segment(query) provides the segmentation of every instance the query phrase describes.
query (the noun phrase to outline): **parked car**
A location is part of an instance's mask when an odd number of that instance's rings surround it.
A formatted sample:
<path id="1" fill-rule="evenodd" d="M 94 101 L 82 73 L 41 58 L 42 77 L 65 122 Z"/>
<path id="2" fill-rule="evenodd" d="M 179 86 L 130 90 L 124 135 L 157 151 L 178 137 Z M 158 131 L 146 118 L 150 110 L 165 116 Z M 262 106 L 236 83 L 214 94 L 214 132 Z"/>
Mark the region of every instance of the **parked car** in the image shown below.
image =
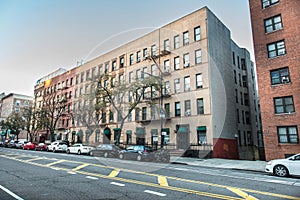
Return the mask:
<path id="1" fill-rule="evenodd" d="M 135 159 L 138 161 L 144 160 L 147 161 L 155 160 L 155 153 L 151 147 L 149 147 L 141 145 L 133 145 L 135 146 L 131 146 L 121 151 L 120 150 L 119 157 L 121 159 Z"/>
<path id="2" fill-rule="evenodd" d="M 273 174 L 279 176 L 283 177 L 291 175 L 296 175 L 300 176 L 300 153 L 297 154 L 292 156 L 285 159 L 278 159 L 272 160 L 268 162 L 265 168 L 265 172 Z"/>
<path id="3" fill-rule="evenodd" d="M 8 145 L 10 141 L 11 140 L 5 140 L 3 144 L 4 147 L 8 147 Z"/>
<path id="4" fill-rule="evenodd" d="M 113 144 L 101 144 L 99 145 L 95 148 L 90 151 L 90 155 L 93 156 L 102 156 L 106 158 L 109 157 L 118 157 L 121 150 L 122 149 L 117 146 Z"/>
<path id="5" fill-rule="evenodd" d="M 16 144 L 20 141 L 14 140 L 12 140 L 8 143 L 7 147 L 12 148 L 16 148 Z"/>
<path id="6" fill-rule="evenodd" d="M 66 152 L 69 154 L 70 153 L 77 153 L 78 155 L 83 154 L 89 154 L 90 152 L 94 147 L 79 143 L 77 143 L 67 148 Z"/>
<path id="7" fill-rule="evenodd" d="M 47 149 L 47 145 L 44 143 L 39 143 L 35 148 L 36 151 L 46 151 Z"/>
<path id="8" fill-rule="evenodd" d="M 24 143 L 23 148 L 25 150 L 34 150 L 37 144 L 35 143 L 29 142 L 25 144 Z"/>
<path id="9" fill-rule="evenodd" d="M 16 148 L 24 149 L 23 148 L 23 146 L 27 143 L 29 142 L 27 141 L 23 140 L 25 141 L 20 141 L 16 144 Z"/>
<path id="10" fill-rule="evenodd" d="M 4 142 L 0 141 L 0 147 L 3 147 L 4 146 Z"/>
<path id="11" fill-rule="evenodd" d="M 65 142 L 60 141 L 57 141 L 53 142 L 49 145 L 47 146 L 46 151 L 50 151 L 57 152 L 57 151 L 66 152 L 66 151 L 68 147 L 67 143 Z"/>

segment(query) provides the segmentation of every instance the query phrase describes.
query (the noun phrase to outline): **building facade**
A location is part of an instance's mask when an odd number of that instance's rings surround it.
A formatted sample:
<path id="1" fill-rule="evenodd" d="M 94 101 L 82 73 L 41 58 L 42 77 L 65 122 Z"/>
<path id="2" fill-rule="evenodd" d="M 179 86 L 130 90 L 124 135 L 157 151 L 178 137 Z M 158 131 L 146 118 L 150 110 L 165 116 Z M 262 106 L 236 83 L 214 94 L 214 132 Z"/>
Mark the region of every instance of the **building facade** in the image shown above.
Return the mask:
<path id="1" fill-rule="evenodd" d="M 300 120 L 300 78 L 299 61 L 300 55 L 300 2 L 297 0 L 249 0 L 253 35 L 255 55 L 256 60 L 260 101 L 263 132 L 265 147 L 266 160 L 278 158 L 283 158 L 300 152 L 299 136 Z"/>
<path id="2" fill-rule="evenodd" d="M 1 100 L 0 109 L 0 115 L 1 121 L 3 120 L 4 122 L 11 113 L 17 113 L 22 112 L 22 109 L 27 108 L 31 108 L 33 104 L 33 97 L 25 95 L 13 93 L 6 95 L 3 93 L 0 95 L 2 96 Z M 1 138 L 3 142 L 7 137 L 14 137 L 13 135 L 11 136 L 9 130 L 3 130 L 5 129 L 1 130 Z M 27 134 L 26 131 L 22 131 L 19 135 L 19 138 L 25 139 L 27 138 Z"/>
<path id="3" fill-rule="evenodd" d="M 54 78 L 61 83 L 73 77 L 73 81 L 69 89 L 72 93 L 72 110 L 67 119 L 72 119 L 73 123 L 67 123 L 72 134 L 67 139 L 76 136 L 75 140 L 95 144 L 113 142 L 124 145 L 135 144 L 145 144 L 185 150 L 194 150 L 206 153 L 196 155 L 203 158 L 208 154 L 213 157 L 226 158 L 259 159 L 258 147 L 257 100 L 257 95 L 255 87 L 255 74 L 249 53 L 246 49 L 238 47 L 232 40 L 229 29 L 207 8 L 205 7 L 194 12 L 149 33 L 137 39 L 72 69 L 72 75 L 68 76 L 66 72 Z M 90 115 L 89 120 L 93 126 L 82 121 L 82 116 L 78 115 L 78 111 L 83 112 L 82 108 L 87 105 L 91 106 L 85 97 L 94 95 L 98 87 L 94 80 L 104 75 L 110 75 L 110 87 L 115 83 L 131 83 L 135 80 L 143 80 L 149 77 L 157 78 L 161 86 L 161 90 L 156 92 L 154 88 L 147 88 L 141 102 L 127 116 L 122 129 L 120 129 L 120 118 L 116 109 L 111 106 L 101 110 L 101 120 L 93 123 Z M 123 100 L 116 104 L 122 105 L 122 101 L 131 101 L 131 94 L 129 90 Z M 45 81 L 41 91 L 45 93 Z M 58 84 L 52 81 L 51 88 Z"/>

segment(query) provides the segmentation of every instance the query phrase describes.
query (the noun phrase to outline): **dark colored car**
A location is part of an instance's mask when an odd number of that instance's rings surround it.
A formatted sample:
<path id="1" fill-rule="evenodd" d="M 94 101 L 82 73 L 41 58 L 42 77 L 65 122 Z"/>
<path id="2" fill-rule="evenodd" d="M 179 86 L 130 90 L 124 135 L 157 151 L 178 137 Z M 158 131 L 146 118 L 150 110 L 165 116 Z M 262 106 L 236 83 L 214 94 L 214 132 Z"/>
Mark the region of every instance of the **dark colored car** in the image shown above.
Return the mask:
<path id="1" fill-rule="evenodd" d="M 129 147 L 124 150 L 120 151 L 119 156 L 120 159 L 134 159 L 138 161 L 144 160 L 147 161 L 155 161 L 155 153 L 151 147 L 140 145 L 135 145 Z"/>
<path id="2" fill-rule="evenodd" d="M 121 150 L 119 147 L 113 144 L 101 144 L 99 145 L 95 148 L 91 150 L 89 154 L 92 156 L 96 156 L 111 157 L 118 157 Z"/>
<path id="3" fill-rule="evenodd" d="M 8 146 L 6 147 L 12 148 L 16 148 L 16 144 L 20 141 L 15 140 L 11 140 L 8 144 Z"/>

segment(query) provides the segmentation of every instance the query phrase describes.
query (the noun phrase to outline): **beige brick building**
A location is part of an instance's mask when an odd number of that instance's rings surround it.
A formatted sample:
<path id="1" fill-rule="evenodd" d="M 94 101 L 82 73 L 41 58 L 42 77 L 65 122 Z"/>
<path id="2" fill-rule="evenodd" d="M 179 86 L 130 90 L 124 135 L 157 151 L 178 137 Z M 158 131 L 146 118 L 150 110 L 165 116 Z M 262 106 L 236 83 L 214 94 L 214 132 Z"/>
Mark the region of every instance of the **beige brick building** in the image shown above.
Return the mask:
<path id="1" fill-rule="evenodd" d="M 249 0 L 250 6 L 254 45 L 255 55 L 257 67 L 258 81 L 258 86 L 260 99 L 262 122 L 266 156 L 266 160 L 278 158 L 283 158 L 300 152 L 299 136 L 300 120 L 300 78 L 299 62 L 300 54 L 300 1 L 296 0 Z"/>
<path id="2" fill-rule="evenodd" d="M 249 53 L 246 49 L 238 47 L 232 40 L 228 28 L 207 8 L 205 7 L 194 12 L 149 33 L 137 39 L 83 64 L 59 76 L 56 80 L 65 81 L 71 78 L 75 79 L 69 89 L 73 94 L 71 98 L 73 115 L 69 115 L 68 120 L 73 120 L 74 124 L 68 123 L 68 129 L 74 134 L 65 139 L 74 140 L 96 144 L 107 142 L 117 142 L 123 145 L 136 144 L 143 144 L 163 146 L 167 148 L 197 150 L 196 156 L 204 157 L 208 154 L 213 157 L 228 158 L 258 159 L 258 121 L 257 100 L 255 86 L 255 74 Z M 152 106 L 145 102 L 150 98 L 146 95 L 142 98 L 146 101 L 138 105 L 138 109 L 134 109 L 127 119 L 122 130 L 119 130 L 119 122 L 118 117 L 111 107 L 102 112 L 102 117 L 96 129 L 91 133 L 88 129 L 75 114 L 81 106 L 86 104 L 84 97 L 95 92 L 96 86 L 93 81 L 102 74 L 110 74 L 116 82 L 130 82 L 135 79 L 144 79 L 148 76 L 157 77 L 164 87 L 156 98 L 151 98 Z M 125 97 L 125 101 L 131 96 Z M 66 74 L 71 72 L 72 76 Z"/>

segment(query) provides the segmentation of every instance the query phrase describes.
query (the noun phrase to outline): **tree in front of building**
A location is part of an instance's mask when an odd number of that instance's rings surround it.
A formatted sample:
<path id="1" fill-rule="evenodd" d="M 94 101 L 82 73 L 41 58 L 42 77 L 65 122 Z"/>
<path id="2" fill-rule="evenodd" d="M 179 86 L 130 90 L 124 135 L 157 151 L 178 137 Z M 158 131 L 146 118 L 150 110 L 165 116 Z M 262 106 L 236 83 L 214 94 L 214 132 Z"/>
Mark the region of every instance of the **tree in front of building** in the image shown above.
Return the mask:
<path id="1" fill-rule="evenodd" d="M 12 112 L 7 118 L 5 122 L 4 121 L 4 126 L 10 133 L 10 135 L 14 135 L 16 136 L 16 140 L 18 140 L 19 135 L 21 131 L 22 130 L 23 130 L 25 125 L 25 121 L 21 113 L 19 112 Z"/>

